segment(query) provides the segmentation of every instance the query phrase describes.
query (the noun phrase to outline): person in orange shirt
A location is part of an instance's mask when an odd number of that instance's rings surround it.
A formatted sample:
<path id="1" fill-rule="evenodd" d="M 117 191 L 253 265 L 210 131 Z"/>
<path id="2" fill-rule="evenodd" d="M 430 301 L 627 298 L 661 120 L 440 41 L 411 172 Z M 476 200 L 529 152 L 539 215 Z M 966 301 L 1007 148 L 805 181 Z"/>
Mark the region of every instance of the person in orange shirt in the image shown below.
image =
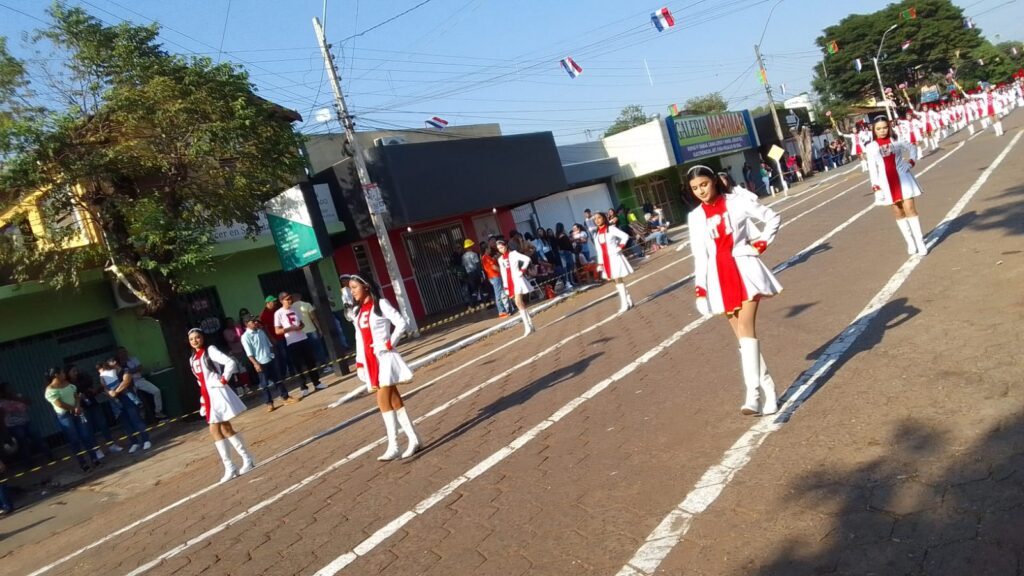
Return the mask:
<path id="1" fill-rule="evenodd" d="M 507 300 L 500 273 L 499 265 L 495 256 L 494 250 L 488 246 L 484 248 L 481 260 L 484 273 L 491 284 L 494 292 L 497 309 L 499 313 L 499 318 L 504 318 L 510 316 L 509 304 Z"/>

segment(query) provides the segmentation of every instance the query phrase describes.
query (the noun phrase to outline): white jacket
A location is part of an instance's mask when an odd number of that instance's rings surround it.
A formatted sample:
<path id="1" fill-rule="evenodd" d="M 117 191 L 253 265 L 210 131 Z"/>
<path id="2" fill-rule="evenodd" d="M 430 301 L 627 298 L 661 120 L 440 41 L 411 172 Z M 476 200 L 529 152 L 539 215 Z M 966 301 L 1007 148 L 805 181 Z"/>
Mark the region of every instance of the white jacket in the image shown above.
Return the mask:
<path id="1" fill-rule="evenodd" d="M 222 377 L 226 382 L 239 371 L 238 363 L 230 356 L 224 353 L 215 346 L 210 345 L 205 348 L 204 354 L 198 358 L 194 352 L 189 360 L 194 375 L 197 375 L 197 384 L 201 384 L 197 374 L 202 374 L 205 385 L 205 393 L 202 403 L 208 423 L 217 423 L 229 421 L 246 410 L 246 406 L 229 386 L 221 382 Z M 205 397 L 209 399 L 208 404 Z"/>
<path id="2" fill-rule="evenodd" d="M 908 160 L 912 159 L 916 162 L 918 148 L 902 140 L 891 140 L 890 144 L 883 148 L 875 141 L 869 143 L 865 150 L 869 171 L 869 177 L 873 188 L 878 187 L 874 194 L 874 204 L 879 206 L 894 205 L 893 198 L 885 168 L 885 158 L 891 155 L 895 155 L 895 164 L 899 179 L 902 199 L 917 197 L 921 194 L 921 190 L 916 180 L 910 171 L 911 165 Z"/>
<path id="3" fill-rule="evenodd" d="M 756 295 L 771 296 L 782 292 L 782 287 L 760 259 L 757 249 L 752 246 L 752 242 L 762 240 L 771 245 L 781 224 L 781 217 L 770 208 L 743 196 L 734 196 L 729 193 L 726 197 L 726 229 L 731 230 L 734 244 L 732 255 L 744 284 L 746 294 L 751 298 Z M 724 308 L 716 261 L 717 257 L 717 247 L 713 235 L 716 231 L 708 227 L 707 218 L 701 205 L 688 214 L 691 248 L 695 262 L 694 277 L 695 286 L 706 289 L 710 312 L 719 314 L 727 312 Z M 757 238 L 750 237 L 750 232 L 758 227 L 750 225 L 751 219 L 763 223 L 763 229 Z"/>
<path id="4" fill-rule="evenodd" d="M 379 315 L 371 308 L 368 320 L 373 346 L 373 351 L 379 363 L 378 385 L 385 386 L 411 381 L 414 374 L 395 349 L 404 332 L 407 323 L 402 314 L 393 307 L 388 300 L 381 298 L 378 302 L 382 314 Z M 347 317 L 355 324 L 356 359 L 357 377 L 368 385 L 372 384 L 366 368 L 366 356 L 368 352 L 365 348 L 359 323 L 360 309 L 357 305 Z"/>
<path id="5" fill-rule="evenodd" d="M 623 252 L 629 240 L 629 236 L 617 226 L 606 225 L 604 234 L 595 229 L 593 236 L 595 251 L 594 255 L 598 264 L 602 267 L 603 276 L 607 280 L 619 279 L 632 274 L 633 270 Z M 603 247 L 606 243 L 609 261 L 605 263 Z"/>
<path id="6" fill-rule="evenodd" d="M 510 250 L 504 255 L 499 255 L 497 259 L 503 284 L 510 297 L 517 295 L 526 295 L 531 291 L 524 275 L 524 271 L 531 265 L 531 259 L 518 251 Z M 508 271 L 511 270 L 512 286 L 509 286 Z"/>

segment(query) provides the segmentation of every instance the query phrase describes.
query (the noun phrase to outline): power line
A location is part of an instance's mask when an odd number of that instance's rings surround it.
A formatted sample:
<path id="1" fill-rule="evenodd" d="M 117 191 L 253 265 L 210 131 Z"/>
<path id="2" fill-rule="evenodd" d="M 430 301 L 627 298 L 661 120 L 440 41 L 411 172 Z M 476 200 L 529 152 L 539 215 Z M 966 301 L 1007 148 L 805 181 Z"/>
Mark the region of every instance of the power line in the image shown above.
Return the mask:
<path id="1" fill-rule="evenodd" d="M 379 28 L 394 21 L 411 12 L 433 1 L 434 0 L 422 0 L 422 1 L 410 8 L 362 31 L 345 38 L 341 41 L 343 43 L 349 40 L 357 38 L 364 35 L 369 32 Z"/>
<path id="2" fill-rule="evenodd" d="M 218 50 L 218 56 L 217 61 L 219 62 L 221 55 L 223 52 L 223 47 L 229 20 L 230 14 L 231 4 L 231 0 L 227 0 L 227 5 L 221 37 Z"/>

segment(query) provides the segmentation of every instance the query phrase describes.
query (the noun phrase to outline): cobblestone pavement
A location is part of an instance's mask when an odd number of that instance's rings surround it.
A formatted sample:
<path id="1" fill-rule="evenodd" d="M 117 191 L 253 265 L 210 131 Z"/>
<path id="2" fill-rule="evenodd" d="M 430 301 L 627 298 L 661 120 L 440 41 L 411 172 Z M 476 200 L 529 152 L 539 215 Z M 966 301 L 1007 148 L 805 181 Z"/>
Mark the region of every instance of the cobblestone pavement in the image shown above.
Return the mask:
<path id="1" fill-rule="evenodd" d="M 568 575 L 619 574 L 669 512 L 759 419 L 739 416 L 742 389 L 735 340 L 721 317 L 703 323 L 694 311 L 688 251 L 664 250 L 639 267 L 630 288 L 638 308 L 620 317 L 611 287 L 598 287 L 537 315 L 538 333 L 523 340 L 517 326 L 421 369 L 404 391 L 426 447 L 417 457 L 401 462 L 377 463 L 384 426 L 368 398 L 326 409 L 350 383 L 271 416 L 254 409 L 236 421 L 263 464 L 247 476 L 211 489 L 221 472 L 209 440 L 197 431 L 142 463 L 61 495 L 67 506 L 45 503 L 0 521 L 5 540 L 4 574 L 291 574 Z M 1020 323 L 1024 310 L 1024 170 L 1019 143 L 847 351 L 818 382 L 818 390 L 768 436 L 703 512 L 694 516 L 682 538 L 661 550 L 655 573 L 666 574 L 1019 574 L 1024 560 L 1024 415 Z M 781 392 L 809 369 L 907 260 L 898 231 L 886 209 L 869 209 L 871 189 L 855 170 L 775 204 L 786 224 L 764 259 L 771 267 L 784 262 L 782 295 L 763 303 L 759 327 L 762 350 Z M 1006 136 L 956 136 L 917 165 L 924 194 L 919 204 L 925 229 L 932 229 L 1020 132 L 1024 112 L 1006 119 Z"/>

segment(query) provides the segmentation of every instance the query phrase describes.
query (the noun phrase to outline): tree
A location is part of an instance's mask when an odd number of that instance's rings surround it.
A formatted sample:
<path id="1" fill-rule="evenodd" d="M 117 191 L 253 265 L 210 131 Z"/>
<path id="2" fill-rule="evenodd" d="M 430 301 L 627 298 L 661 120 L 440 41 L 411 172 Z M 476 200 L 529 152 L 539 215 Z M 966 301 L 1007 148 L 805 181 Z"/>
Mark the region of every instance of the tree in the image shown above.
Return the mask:
<path id="1" fill-rule="evenodd" d="M 147 302 L 143 312 L 159 321 L 176 366 L 184 369 L 186 329 L 176 296 L 191 290 L 189 274 L 212 266 L 213 230 L 220 225 L 243 223 L 255 235 L 258 214 L 267 199 L 291 185 L 303 167 L 295 136 L 281 109 L 256 96 L 245 72 L 228 63 L 214 64 L 209 58 L 176 56 L 163 51 L 157 40 L 159 26 L 107 25 L 79 9 L 56 4 L 48 11 L 53 23 L 28 39 L 38 49 L 50 48 L 51 58 L 44 58 L 30 78 L 29 66 L 11 56 L 0 41 L 0 207 L 41 190 L 46 192 L 42 210 L 48 230 L 45 241 L 19 242 L 6 238 L 0 257 L 19 281 L 43 279 L 57 288 L 76 286 L 83 272 L 107 265 Z M 63 249 L 77 229 L 60 224 L 74 211 L 99 230 L 103 241 L 77 250 Z M 33 78 L 45 78 L 46 92 L 35 92 Z"/>
<path id="2" fill-rule="evenodd" d="M 960 61 L 975 59 L 974 53 L 988 44 L 981 36 L 980 30 L 964 28 L 963 11 L 949 0 L 905 0 L 870 14 L 852 14 L 835 25 L 826 28 L 816 42 L 826 53 L 822 62 L 815 65 L 812 85 L 817 92 L 825 96 L 826 104 L 838 101 L 849 103 L 859 102 L 870 96 L 880 97 L 872 61 L 877 53 L 884 32 L 895 23 L 899 26 L 886 36 L 879 65 L 886 87 L 906 82 L 912 85 L 943 78 Z M 901 11 L 916 7 L 917 18 L 901 19 Z M 977 80 L 971 70 L 961 70 L 962 78 L 971 81 Z M 827 54 L 827 48 L 834 41 L 840 50 L 834 54 Z M 854 67 L 854 59 L 861 59 L 862 72 L 858 73 Z M 904 41 L 912 42 L 906 50 L 900 50 Z"/>
<path id="3" fill-rule="evenodd" d="M 685 103 L 684 108 L 686 112 L 695 112 L 701 114 L 709 114 L 723 112 L 728 109 L 728 103 L 719 92 L 713 92 L 705 95 L 688 99 Z"/>
<path id="4" fill-rule="evenodd" d="M 642 106 L 638 105 L 628 105 L 623 108 L 615 122 L 606 130 L 604 136 L 610 136 L 622 132 L 649 122 L 652 118 L 644 113 Z"/>

